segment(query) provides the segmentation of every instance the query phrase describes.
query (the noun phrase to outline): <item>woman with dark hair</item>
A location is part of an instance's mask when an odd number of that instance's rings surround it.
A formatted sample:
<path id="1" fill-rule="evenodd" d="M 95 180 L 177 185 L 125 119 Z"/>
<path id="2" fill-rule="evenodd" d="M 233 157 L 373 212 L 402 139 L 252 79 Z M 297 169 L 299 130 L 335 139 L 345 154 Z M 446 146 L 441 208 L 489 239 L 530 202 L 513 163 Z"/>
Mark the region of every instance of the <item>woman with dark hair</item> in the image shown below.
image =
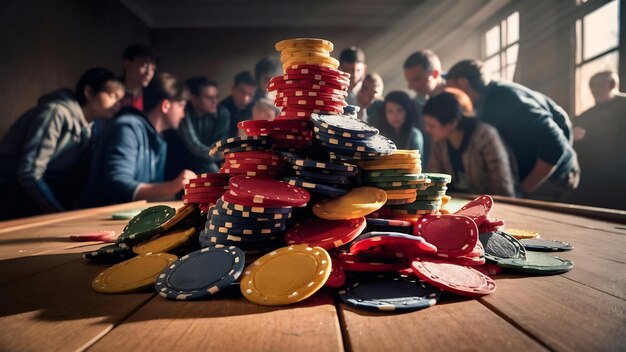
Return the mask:
<path id="1" fill-rule="evenodd" d="M 509 196 L 514 196 L 514 178 L 510 161 L 506 148 L 497 132 L 494 128 L 471 117 L 473 109 L 470 98 L 462 91 L 452 88 L 447 88 L 444 92 L 429 99 L 423 109 L 424 119 L 426 132 L 432 137 L 433 143 L 427 167 L 428 172 L 439 172 L 453 175 L 453 182 L 449 185 L 451 191 L 476 194 L 489 194 Z"/>
<path id="2" fill-rule="evenodd" d="M 73 207 L 80 193 L 89 165 L 88 161 L 93 137 L 93 127 L 95 119 L 110 119 L 120 109 L 120 101 L 124 94 L 124 87 L 111 71 L 103 68 L 92 68 L 83 74 L 78 82 L 74 93 L 68 89 L 60 89 L 40 98 L 36 106 L 25 113 L 12 125 L 0 144 L 0 219 L 6 219 L 60 211 Z"/>
<path id="3" fill-rule="evenodd" d="M 420 130 L 416 128 L 417 113 L 413 104 L 408 94 L 401 91 L 393 91 L 385 97 L 383 110 L 384 118 L 379 118 L 374 126 L 378 128 L 381 134 L 392 140 L 396 145 L 398 149 L 415 150 L 423 151 L 423 136 Z"/>

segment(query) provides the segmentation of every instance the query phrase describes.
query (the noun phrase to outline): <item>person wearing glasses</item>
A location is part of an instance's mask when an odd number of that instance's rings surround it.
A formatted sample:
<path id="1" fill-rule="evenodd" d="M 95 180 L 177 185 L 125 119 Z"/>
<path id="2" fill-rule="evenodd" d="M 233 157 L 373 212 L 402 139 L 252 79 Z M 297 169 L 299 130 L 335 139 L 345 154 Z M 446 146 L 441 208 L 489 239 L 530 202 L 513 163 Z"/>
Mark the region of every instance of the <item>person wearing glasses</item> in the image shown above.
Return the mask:
<path id="1" fill-rule="evenodd" d="M 257 85 L 255 79 L 250 71 L 242 71 L 235 76 L 230 96 L 220 102 L 220 105 L 228 109 L 230 116 L 230 121 L 228 137 L 233 137 L 238 136 L 237 123 L 241 121 L 247 120 L 252 118 L 252 114 L 253 98 L 257 89 Z"/>
<path id="2" fill-rule="evenodd" d="M 174 178 L 183 170 L 188 169 L 198 173 L 215 172 L 219 170 L 220 159 L 209 156 L 208 152 L 212 144 L 219 140 L 227 139 L 230 122 L 230 113 L 225 107 L 218 105 L 218 87 L 217 83 L 204 76 L 196 76 L 186 80 L 185 85 L 190 94 L 185 110 L 185 117 L 177 130 L 169 130 L 164 133 L 164 137 L 168 144 L 168 155 L 166 165 L 166 179 Z"/>

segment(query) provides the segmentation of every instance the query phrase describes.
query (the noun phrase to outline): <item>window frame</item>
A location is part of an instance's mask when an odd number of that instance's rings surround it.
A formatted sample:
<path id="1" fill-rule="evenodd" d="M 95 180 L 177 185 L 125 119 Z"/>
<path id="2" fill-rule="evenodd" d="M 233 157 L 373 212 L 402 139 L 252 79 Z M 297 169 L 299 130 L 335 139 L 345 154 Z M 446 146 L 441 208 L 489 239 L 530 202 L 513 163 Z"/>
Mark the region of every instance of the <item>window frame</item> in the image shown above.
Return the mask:
<path id="1" fill-rule="evenodd" d="M 497 16 L 493 16 L 499 20 L 491 21 L 489 26 L 484 27 L 481 32 L 481 51 L 482 61 L 485 62 L 496 57 L 496 55 L 499 59 L 499 68 L 498 72 L 500 76 L 499 80 L 514 82 L 515 71 L 512 77 L 508 77 L 508 67 L 515 64 L 517 72 L 517 66 L 519 55 L 519 46 L 521 34 L 520 29 L 520 11 L 514 8 L 512 9 L 508 9 Z M 497 26 L 499 33 L 499 46 L 498 50 L 490 55 L 487 55 L 487 41 L 486 37 L 488 32 Z M 517 38 L 514 42 L 508 43 L 508 34 L 509 18 L 517 12 L 518 22 L 518 34 Z M 517 45 L 518 53 L 513 64 L 507 64 L 508 56 L 507 51 L 512 47 Z M 493 71 L 489 73 L 493 75 Z"/>

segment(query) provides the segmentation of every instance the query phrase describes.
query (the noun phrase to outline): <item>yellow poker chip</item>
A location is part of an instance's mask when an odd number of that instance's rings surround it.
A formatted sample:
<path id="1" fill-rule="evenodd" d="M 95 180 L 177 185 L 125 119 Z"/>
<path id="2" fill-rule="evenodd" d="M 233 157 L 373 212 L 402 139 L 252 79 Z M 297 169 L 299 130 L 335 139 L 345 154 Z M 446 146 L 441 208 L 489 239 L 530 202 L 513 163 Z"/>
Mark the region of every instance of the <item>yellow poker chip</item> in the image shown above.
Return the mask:
<path id="1" fill-rule="evenodd" d="M 506 228 L 504 231 L 508 234 L 514 237 L 519 240 L 524 239 L 528 239 L 539 238 L 540 234 L 536 232 L 530 230 L 514 228 Z"/>
<path id="2" fill-rule="evenodd" d="M 411 194 L 416 195 L 416 189 L 412 188 L 408 188 L 410 189 L 390 189 L 392 190 L 385 189 L 385 192 L 388 194 L 386 195 L 393 194 Z"/>
<path id="3" fill-rule="evenodd" d="M 281 61 L 288 61 L 294 59 L 298 59 L 302 58 L 306 59 L 311 58 L 327 58 L 331 56 L 327 53 L 323 53 L 311 51 L 294 51 L 287 54 L 286 52 L 282 52 L 281 55 Z"/>
<path id="4" fill-rule="evenodd" d="M 300 58 L 296 57 L 294 58 L 290 58 L 283 63 L 283 67 L 290 67 L 294 65 L 303 64 L 315 65 L 322 64 L 329 65 L 328 67 L 334 68 L 336 69 L 339 65 L 339 61 L 332 57 L 312 57 Z"/>
<path id="5" fill-rule="evenodd" d="M 103 293 L 124 293 L 137 291 L 154 285 L 157 277 L 165 268 L 178 259 L 176 256 L 166 253 L 156 253 L 152 254 L 143 254 L 113 266 L 100 273 L 92 282 L 92 286 L 95 291 Z"/>
<path id="6" fill-rule="evenodd" d="M 281 51 L 287 48 L 291 47 L 310 46 L 315 47 L 319 47 L 331 51 L 334 49 L 333 43 L 329 41 L 324 39 L 312 38 L 296 38 L 292 39 L 288 39 L 280 41 L 275 44 L 276 51 Z"/>
<path id="7" fill-rule="evenodd" d="M 448 204 L 452 197 L 448 195 L 445 195 L 441 197 L 441 207 L 443 207 Z"/>
<path id="8" fill-rule="evenodd" d="M 346 220 L 353 219 L 365 216 L 381 208 L 387 202 L 387 193 L 381 189 L 373 187 L 359 187 L 351 190 L 342 196 L 324 200 L 314 205 L 312 209 L 315 215 L 323 219 L 330 220 Z"/>
<path id="9" fill-rule="evenodd" d="M 160 253 L 165 253 L 180 246 L 186 242 L 195 234 L 196 230 L 194 227 L 186 230 L 180 230 L 162 234 L 161 236 L 133 247 L 133 252 L 137 254 Z"/>
<path id="10" fill-rule="evenodd" d="M 330 255 L 322 247 L 308 247 L 305 243 L 281 248 L 265 255 L 255 261 L 246 268 L 240 282 L 240 288 L 244 297 L 251 302 L 262 305 L 285 305 L 299 302 L 311 296 L 324 286 L 330 275 L 332 267 Z"/>
<path id="11" fill-rule="evenodd" d="M 176 214 L 174 216 L 160 226 L 165 230 L 167 230 L 178 223 L 183 219 L 187 217 L 190 214 L 197 208 L 197 204 L 186 204 L 176 210 Z"/>

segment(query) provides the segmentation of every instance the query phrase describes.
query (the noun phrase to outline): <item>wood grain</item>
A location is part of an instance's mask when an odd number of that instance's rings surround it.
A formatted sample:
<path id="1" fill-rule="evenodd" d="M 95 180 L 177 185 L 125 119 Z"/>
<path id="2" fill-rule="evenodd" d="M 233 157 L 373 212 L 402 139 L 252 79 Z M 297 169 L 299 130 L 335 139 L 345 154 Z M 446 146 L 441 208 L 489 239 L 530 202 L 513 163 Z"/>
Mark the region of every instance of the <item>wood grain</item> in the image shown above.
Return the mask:
<path id="1" fill-rule="evenodd" d="M 330 291 L 323 290 L 300 304 L 281 307 L 270 307 L 255 305 L 240 297 L 239 292 L 220 298 L 205 301 L 191 302 L 167 301 L 159 296 L 152 300 L 129 318 L 122 326 L 117 327 L 88 349 L 92 351 L 133 350 L 195 350 L 218 351 L 343 351 L 340 327 Z"/>

